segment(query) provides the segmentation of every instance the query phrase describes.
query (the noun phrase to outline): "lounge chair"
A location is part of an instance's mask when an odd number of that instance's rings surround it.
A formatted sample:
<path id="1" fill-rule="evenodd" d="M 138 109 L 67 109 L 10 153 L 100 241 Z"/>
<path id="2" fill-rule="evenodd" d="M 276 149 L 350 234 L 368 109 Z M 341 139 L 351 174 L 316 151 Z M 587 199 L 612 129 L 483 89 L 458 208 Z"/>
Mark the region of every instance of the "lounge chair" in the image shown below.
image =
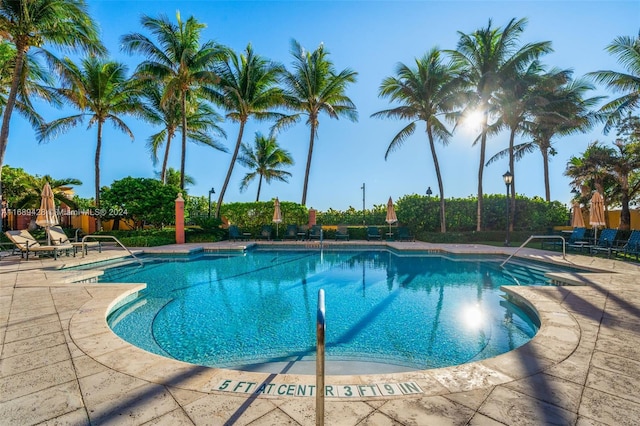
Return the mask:
<path id="1" fill-rule="evenodd" d="M 298 238 L 298 226 L 295 224 L 288 224 L 283 238 L 286 240 L 287 239 L 292 239 L 297 240 Z"/>
<path id="2" fill-rule="evenodd" d="M 574 228 L 569 237 L 565 239 L 565 248 L 569 247 L 577 249 L 583 249 L 588 246 L 588 242 L 585 237 L 586 232 L 586 228 L 582 227 Z M 541 248 L 544 249 L 547 245 L 551 248 L 562 248 L 563 241 L 559 239 L 547 240 L 542 240 L 541 244 Z"/>
<path id="3" fill-rule="evenodd" d="M 39 257 L 41 253 L 52 253 L 56 261 L 59 252 L 66 252 L 67 254 L 75 248 L 70 244 L 48 245 L 42 245 L 26 230 L 20 230 L 18 231 L 6 231 L 5 234 L 12 242 L 21 253 L 23 258 L 26 252 L 26 260 L 29 260 L 29 253 L 37 253 Z"/>
<path id="4" fill-rule="evenodd" d="M 397 228 L 395 238 L 399 241 L 415 241 L 415 240 L 414 236 L 409 233 L 409 228 L 405 226 L 401 226 Z"/>
<path id="5" fill-rule="evenodd" d="M 74 242 L 70 241 L 63 229 L 59 226 L 52 226 L 46 230 L 52 245 L 66 245 L 70 244 L 74 250 L 74 256 L 79 248 L 83 250 L 84 254 L 87 254 L 89 248 L 97 248 L 100 254 L 101 252 L 101 242 L 97 241 L 79 242 Z"/>
<path id="6" fill-rule="evenodd" d="M 608 229 L 603 229 L 596 243 L 589 246 L 591 254 L 595 254 L 599 252 L 606 252 L 609 258 L 615 246 L 615 241 L 617 233 L 617 229 L 606 228 Z"/>
<path id="7" fill-rule="evenodd" d="M 263 225 L 260 232 L 259 237 L 262 239 L 271 240 L 272 230 L 272 226 L 268 225 Z"/>
<path id="8" fill-rule="evenodd" d="M 309 231 L 308 239 L 321 239 L 323 235 L 322 232 L 322 226 L 320 225 L 313 225 Z"/>
<path id="9" fill-rule="evenodd" d="M 335 240 L 349 240 L 349 235 L 347 226 L 338 226 L 336 230 L 335 236 Z"/>
<path id="10" fill-rule="evenodd" d="M 229 225 L 228 232 L 229 230 L 229 240 L 237 241 L 238 240 L 249 240 L 252 234 L 244 232 L 241 232 L 237 226 L 238 225 Z"/>
<path id="11" fill-rule="evenodd" d="M 635 255 L 636 261 L 640 260 L 639 259 L 640 251 L 640 230 L 633 230 L 631 234 L 626 242 L 620 249 L 613 249 L 617 253 L 623 252 L 626 255 Z"/>
<path id="12" fill-rule="evenodd" d="M 302 225 L 298 227 L 297 232 L 297 236 L 296 240 L 306 240 L 308 237 L 308 225 Z"/>
<path id="13" fill-rule="evenodd" d="M 369 226 L 367 229 L 367 241 L 374 239 L 380 240 L 381 239 L 381 235 L 379 230 L 378 227 L 374 226 Z"/>

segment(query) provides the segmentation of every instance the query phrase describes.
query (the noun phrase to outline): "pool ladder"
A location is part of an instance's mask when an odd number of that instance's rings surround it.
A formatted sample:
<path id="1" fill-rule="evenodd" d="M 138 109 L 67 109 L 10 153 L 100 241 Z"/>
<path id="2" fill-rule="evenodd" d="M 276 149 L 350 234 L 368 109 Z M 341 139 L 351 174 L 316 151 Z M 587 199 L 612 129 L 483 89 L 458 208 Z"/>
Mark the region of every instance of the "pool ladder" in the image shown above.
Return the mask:
<path id="1" fill-rule="evenodd" d="M 502 267 L 525 246 L 533 239 L 562 239 L 562 247 L 563 259 L 566 260 L 566 244 L 564 236 L 546 235 L 532 235 L 520 246 L 504 261 L 499 265 Z"/>
<path id="2" fill-rule="evenodd" d="M 129 253 L 140 265 L 140 266 L 144 266 L 142 261 L 138 258 L 125 246 L 114 236 L 110 235 L 95 235 L 91 234 L 93 235 L 87 235 L 82 238 L 83 250 L 82 249 L 83 255 L 82 257 L 86 256 L 85 255 L 84 245 L 85 241 L 89 238 L 98 239 L 109 239 L 113 240 L 121 247 Z"/>

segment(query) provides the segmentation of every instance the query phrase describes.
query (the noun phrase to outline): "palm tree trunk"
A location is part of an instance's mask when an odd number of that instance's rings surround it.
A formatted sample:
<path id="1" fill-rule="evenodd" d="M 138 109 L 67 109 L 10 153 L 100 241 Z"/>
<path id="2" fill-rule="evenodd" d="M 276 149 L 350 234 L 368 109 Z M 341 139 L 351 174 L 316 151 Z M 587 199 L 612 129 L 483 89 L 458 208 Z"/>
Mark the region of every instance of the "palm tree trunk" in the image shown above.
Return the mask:
<path id="1" fill-rule="evenodd" d="M 240 122 L 240 127 L 239 132 L 234 151 L 227 174 L 219 196 L 218 201 L 216 208 L 215 217 L 218 218 L 220 217 L 220 211 L 223 201 L 224 196 L 228 186 L 239 151 L 241 145 L 246 118 Z"/>
<path id="2" fill-rule="evenodd" d="M 259 180 L 257 193 L 256 198 L 256 203 L 257 201 L 258 203 L 261 190 L 262 180 L 262 175 L 260 174 Z"/>
<path id="3" fill-rule="evenodd" d="M 478 173 L 478 184 L 477 207 L 477 226 L 476 231 L 482 231 L 483 194 L 483 173 L 485 161 L 485 157 L 487 134 L 487 114 L 485 111 L 482 126 L 482 130 L 480 152 L 480 159 Z"/>
<path id="4" fill-rule="evenodd" d="M 515 139 L 516 129 L 511 129 L 510 135 L 509 148 L 509 170 L 512 176 L 511 191 L 510 206 L 509 217 L 509 230 L 513 232 L 515 220 L 515 213 L 516 195 L 515 184 L 516 183 L 515 174 L 514 144 Z"/>
<path id="5" fill-rule="evenodd" d="M 169 153 L 172 136 L 173 135 L 169 132 L 167 135 L 166 147 L 163 159 L 163 162 L 161 172 L 161 179 L 162 183 L 166 185 L 167 181 L 167 177 L 166 174 L 167 170 Z"/>
<path id="6" fill-rule="evenodd" d="M 1 173 L 6 150 L 8 144 L 9 126 L 12 113 L 15 106 L 19 86 L 20 78 L 22 74 L 22 70 L 26 53 L 26 49 L 18 43 L 16 47 L 15 65 L 10 89 L 3 115 L 2 126 L 0 132 L 0 183 L 1 181 Z"/>
<path id="7" fill-rule="evenodd" d="M 310 117 L 311 127 L 308 155 L 305 172 L 305 175 L 303 187 L 303 191 L 301 204 L 306 207 L 306 202 L 309 176 L 313 150 L 314 142 L 316 131 L 315 117 Z"/>
<path id="8" fill-rule="evenodd" d="M 182 129 L 182 140 L 181 163 L 181 170 L 180 185 L 180 189 L 184 191 L 185 183 L 185 174 L 186 152 L 187 130 L 186 103 L 186 92 L 183 90 L 181 94 L 181 105 L 182 121 L 181 125 Z"/>
<path id="9" fill-rule="evenodd" d="M 434 143 L 432 131 L 431 127 L 427 124 L 427 133 L 428 137 L 433 161 L 438 183 L 440 198 L 440 223 L 441 233 L 446 233 L 445 201 L 442 178 L 440 170 Z"/>
<path id="10" fill-rule="evenodd" d="M 94 163 L 95 171 L 95 204 L 97 209 L 101 208 L 100 207 L 100 161 L 102 138 L 102 128 L 103 122 L 98 120 L 97 133 L 97 141 L 95 157 Z M 101 216 L 99 213 L 97 216 L 97 222 L 96 224 L 97 230 L 101 230 L 102 227 Z"/>
<path id="11" fill-rule="evenodd" d="M 544 176 L 545 194 L 545 200 L 550 203 L 551 199 L 550 192 L 549 171 L 549 166 L 548 151 L 546 148 L 542 148 L 541 151 L 543 159 L 543 172 Z"/>

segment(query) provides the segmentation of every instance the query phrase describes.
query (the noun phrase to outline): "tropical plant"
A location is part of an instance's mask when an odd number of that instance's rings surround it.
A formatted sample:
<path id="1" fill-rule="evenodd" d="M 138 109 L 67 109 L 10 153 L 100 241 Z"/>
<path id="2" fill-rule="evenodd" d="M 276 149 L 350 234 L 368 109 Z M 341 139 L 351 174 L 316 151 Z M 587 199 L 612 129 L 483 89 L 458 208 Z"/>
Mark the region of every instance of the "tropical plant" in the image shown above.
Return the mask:
<path id="1" fill-rule="evenodd" d="M 391 102 L 398 102 L 400 106 L 374 113 L 371 117 L 408 119 L 412 121 L 398 132 L 389 145 L 385 154 L 385 160 L 391 152 L 399 148 L 416 129 L 416 122 L 425 121 L 425 129 L 438 183 L 440 198 L 440 232 L 446 232 L 445 198 L 441 171 L 436 152 L 435 140 L 439 140 L 446 147 L 451 134 L 440 118 L 449 113 L 454 109 L 458 86 L 457 71 L 454 65 L 444 63 L 441 57 L 441 53 L 436 47 L 420 58 L 415 60 L 415 67 L 410 67 L 401 63 L 396 67 L 396 76 L 384 78 L 379 90 L 379 97 L 389 98 Z"/>
<path id="2" fill-rule="evenodd" d="M 141 105 L 138 99 L 140 92 L 140 85 L 139 81 L 127 78 L 127 67 L 123 64 L 93 56 L 89 56 L 81 61 L 81 67 L 67 58 L 59 63 L 58 68 L 62 82 L 62 86 L 58 91 L 61 97 L 71 106 L 77 109 L 80 113 L 54 120 L 42 126 L 38 134 L 40 141 L 44 141 L 83 122 L 85 118 L 89 119 L 89 127 L 97 125 L 97 142 L 94 160 L 95 176 L 95 199 L 96 207 L 100 208 L 100 159 L 102 147 L 103 126 L 106 122 L 110 122 L 117 128 L 134 139 L 133 133 L 122 119 L 123 115 L 140 113 Z M 100 229 L 100 218 L 98 218 L 98 229 Z"/>
<path id="3" fill-rule="evenodd" d="M 76 203 L 73 199 L 69 199 L 67 191 L 69 186 L 78 186 L 83 184 L 80 180 L 73 178 L 54 179 L 49 175 L 42 176 L 29 174 L 21 168 L 13 168 L 6 164 L 3 168 L 4 181 L 3 179 L 3 189 L 6 201 L 10 207 L 17 209 L 38 209 L 41 203 L 43 186 L 48 182 L 52 189 L 56 201 L 74 209 L 78 207 Z"/>
<path id="4" fill-rule="evenodd" d="M 448 51 L 452 57 L 454 64 L 463 70 L 466 80 L 466 85 L 470 90 L 466 97 L 469 102 L 465 108 L 468 111 L 478 111 L 482 114 L 481 133 L 474 143 L 480 142 L 480 157 L 478 173 L 478 198 L 476 231 L 480 231 L 482 227 L 483 199 L 483 176 L 487 137 L 490 131 L 489 118 L 495 93 L 500 89 L 501 85 L 518 72 L 524 69 L 543 54 L 551 51 L 551 43 L 547 41 L 543 42 L 527 43 L 518 48 L 518 40 L 527 25 L 527 19 L 513 19 L 503 28 L 493 28 L 491 19 L 487 26 L 469 34 L 458 32 L 460 38 L 456 50 Z"/>
<path id="5" fill-rule="evenodd" d="M 161 101 L 169 111 L 171 102 L 175 101 L 174 96 L 179 98 L 181 124 L 181 177 L 180 188 L 184 189 L 185 184 L 184 180 L 186 159 L 186 142 L 190 135 L 188 128 L 188 94 L 195 99 L 204 95 L 204 88 L 217 82 L 218 78 L 212 70 L 215 63 L 226 56 L 226 49 L 212 41 L 208 41 L 201 45 L 200 40 L 201 33 L 205 26 L 192 17 L 183 22 L 179 12 L 176 14 L 177 24 L 172 24 L 164 14 L 155 19 L 145 15 L 141 19 L 141 24 L 156 38 L 157 43 L 141 33 L 132 33 L 122 37 L 123 49 L 130 54 L 140 53 L 147 59 L 139 64 L 136 71 L 137 76 L 144 79 L 160 81 L 165 86 Z"/>
<path id="6" fill-rule="evenodd" d="M 0 129 L 0 170 L 1 172 L 8 141 L 10 120 L 19 95 L 24 89 L 25 78 L 29 71 L 25 72 L 25 64 L 28 53 L 32 48 L 40 52 L 51 61 L 56 60 L 44 46 L 84 50 L 99 54 L 105 51 L 98 38 L 97 24 L 89 17 L 85 0 L 1 0 L 0 5 L 0 39 L 6 40 L 14 46 L 16 52 L 12 66 L 12 71 L 10 87 L 7 95 L 2 118 L 2 125 Z M 25 96 L 21 96 L 23 104 L 26 100 Z"/>
<path id="7" fill-rule="evenodd" d="M 226 117 L 240 124 L 235 146 L 225 180 L 221 189 L 216 207 L 215 217 L 220 217 L 220 211 L 224 198 L 238 155 L 242 141 L 245 126 L 250 116 L 259 121 L 279 118 L 283 115 L 275 111 L 276 107 L 282 105 L 282 91 L 277 85 L 278 79 L 283 70 L 280 65 L 254 53 L 253 47 L 249 44 L 242 55 L 232 54 L 224 61 L 216 66 L 215 70 L 220 79 L 219 83 L 210 90 L 210 95 L 214 101 L 226 111 Z"/>
<path id="8" fill-rule="evenodd" d="M 624 67 L 627 72 L 610 71 L 598 71 L 586 74 L 598 83 L 603 83 L 610 89 L 614 91 L 623 93 L 621 96 L 607 103 L 601 107 L 600 112 L 605 114 L 606 118 L 604 131 L 606 133 L 621 119 L 625 113 L 633 112 L 640 104 L 640 32 L 637 37 L 622 36 L 618 37 L 610 44 L 606 48 L 609 53 L 616 55 L 620 64 Z"/>
<path id="9" fill-rule="evenodd" d="M 181 176 L 180 171 L 169 166 L 165 174 L 165 180 L 164 184 L 176 187 L 176 188 L 180 188 Z M 184 182 L 185 188 L 188 186 L 192 186 L 196 184 L 195 179 L 189 175 L 184 175 Z M 160 178 L 159 173 L 156 173 L 156 177 Z"/>
<path id="10" fill-rule="evenodd" d="M 289 152 L 281 148 L 278 144 L 274 136 L 268 137 L 263 136 L 259 131 L 255 136 L 253 147 L 243 143 L 241 146 L 241 152 L 238 158 L 238 162 L 251 170 L 245 176 L 241 181 L 240 190 L 244 191 L 253 180 L 258 176 L 258 186 L 256 198 L 257 203 L 259 200 L 263 178 L 267 184 L 274 180 L 284 182 L 288 182 L 291 173 L 282 169 L 283 166 L 289 166 L 295 164 Z"/>
<path id="11" fill-rule="evenodd" d="M 163 126 L 162 130 L 150 136 L 147 144 L 149 148 L 154 166 L 158 161 L 158 152 L 164 143 L 165 147 L 160 174 L 160 179 L 163 183 L 167 184 L 167 171 L 169 154 L 171 143 L 176 132 L 180 128 L 181 118 L 181 107 L 178 99 L 174 97 L 168 97 L 166 102 L 162 102 L 163 96 L 160 85 L 151 83 L 144 90 L 145 106 L 143 116 L 149 122 Z M 219 115 L 210 105 L 199 99 L 188 101 L 187 108 L 187 126 L 188 140 L 197 143 L 208 146 L 220 151 L 227 152 L 226 148 L 211 136 L 211 133 L 226 137 L 226 132 L 217 124 L 223 120 Z M 178 171 L 178 187 L 180 187 L 180 171 Z M 185 186 L 188 183 L 185 176 Z"/>
<path id="12" fill-rule="evenodd" d="M 276 125 L 277 129 L 284 128 L 298 122 L 303 115 L 307 117 L 306 123 L 310 128 L 310 136 L 301 205 L 306 205 L 308 184 L 315 139 L 317 135 L 319 123 L 319 116 L 323 111 L 331 118 L 337 119 L 344 117 L 355 122 L 358 117 L 355 105 L 345 93 L 348 85 L 356 82 L 357 73 L 347 67 L 338 73 L 335 69 L 332 61 L 328 59 L 329 52 L 325 50 L 322 43 L 314 52 L 307 52 L 296 40 L 291 41 L 291 53 L 294 59 L 292 65 L 293 70 L 285 72 L 283 79 L 286 106 L 297 113 L 283 117 Z"/>

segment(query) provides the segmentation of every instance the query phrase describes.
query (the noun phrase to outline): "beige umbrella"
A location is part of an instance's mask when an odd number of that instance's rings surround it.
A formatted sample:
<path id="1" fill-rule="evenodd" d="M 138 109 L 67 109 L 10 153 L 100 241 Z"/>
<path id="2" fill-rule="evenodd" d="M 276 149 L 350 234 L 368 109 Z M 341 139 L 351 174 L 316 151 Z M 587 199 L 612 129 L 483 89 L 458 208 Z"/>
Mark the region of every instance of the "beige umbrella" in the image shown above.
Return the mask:
<path id="1" fill-rule="evenodd" d="M 585 226 L 584 219 L 583 217 L 581 208 L 579 203 L 574 201 L 572 211 L 571 226 L 574 228 L 584 228 Z"/>
<path id="2" fill-rule="evenodd" d="M 392 224 L 397 222 L 397 218 L 394 207 L 393 202 L 391 197 L 390 197 L 387 204 L 387 211 L 386 220 L 385 220 L 389 225 L 389 232 L 391 235 L 391 226 Z"/>
<path id="3" fill-rule="evenodd" d="M 54 195 L 49 183 L 46 183 L 42 190 L 41 203 L 36 220 L 36 224 L 47 229 L 50 227 L 58 224 L 58 219 L 57 217 L 54 199 Z M 47 231 L 47 239 L 48 245 L 51 245 L 49 233 Z"/>
<path id="4" fill-rule="evenodd" d="M 606 226 L 605 218 L 604 213 L 604 203 L 602 195 L 596 190 L 591 199 L 590 216 L 589 220 L 589 224 L 594 228 L 594 240 L 597 241 L 597 230 L 599 226 Z"/>
<path id="5" fill-rule="evenodd" d="M 279 223 L 283 222 L 282 221 L 282 218 L 279 199 L 276 197 L 274 204 L 274 209 L 273 222 L 276 223 L 276 237 L 278 237 L 278 229 Z"/>

